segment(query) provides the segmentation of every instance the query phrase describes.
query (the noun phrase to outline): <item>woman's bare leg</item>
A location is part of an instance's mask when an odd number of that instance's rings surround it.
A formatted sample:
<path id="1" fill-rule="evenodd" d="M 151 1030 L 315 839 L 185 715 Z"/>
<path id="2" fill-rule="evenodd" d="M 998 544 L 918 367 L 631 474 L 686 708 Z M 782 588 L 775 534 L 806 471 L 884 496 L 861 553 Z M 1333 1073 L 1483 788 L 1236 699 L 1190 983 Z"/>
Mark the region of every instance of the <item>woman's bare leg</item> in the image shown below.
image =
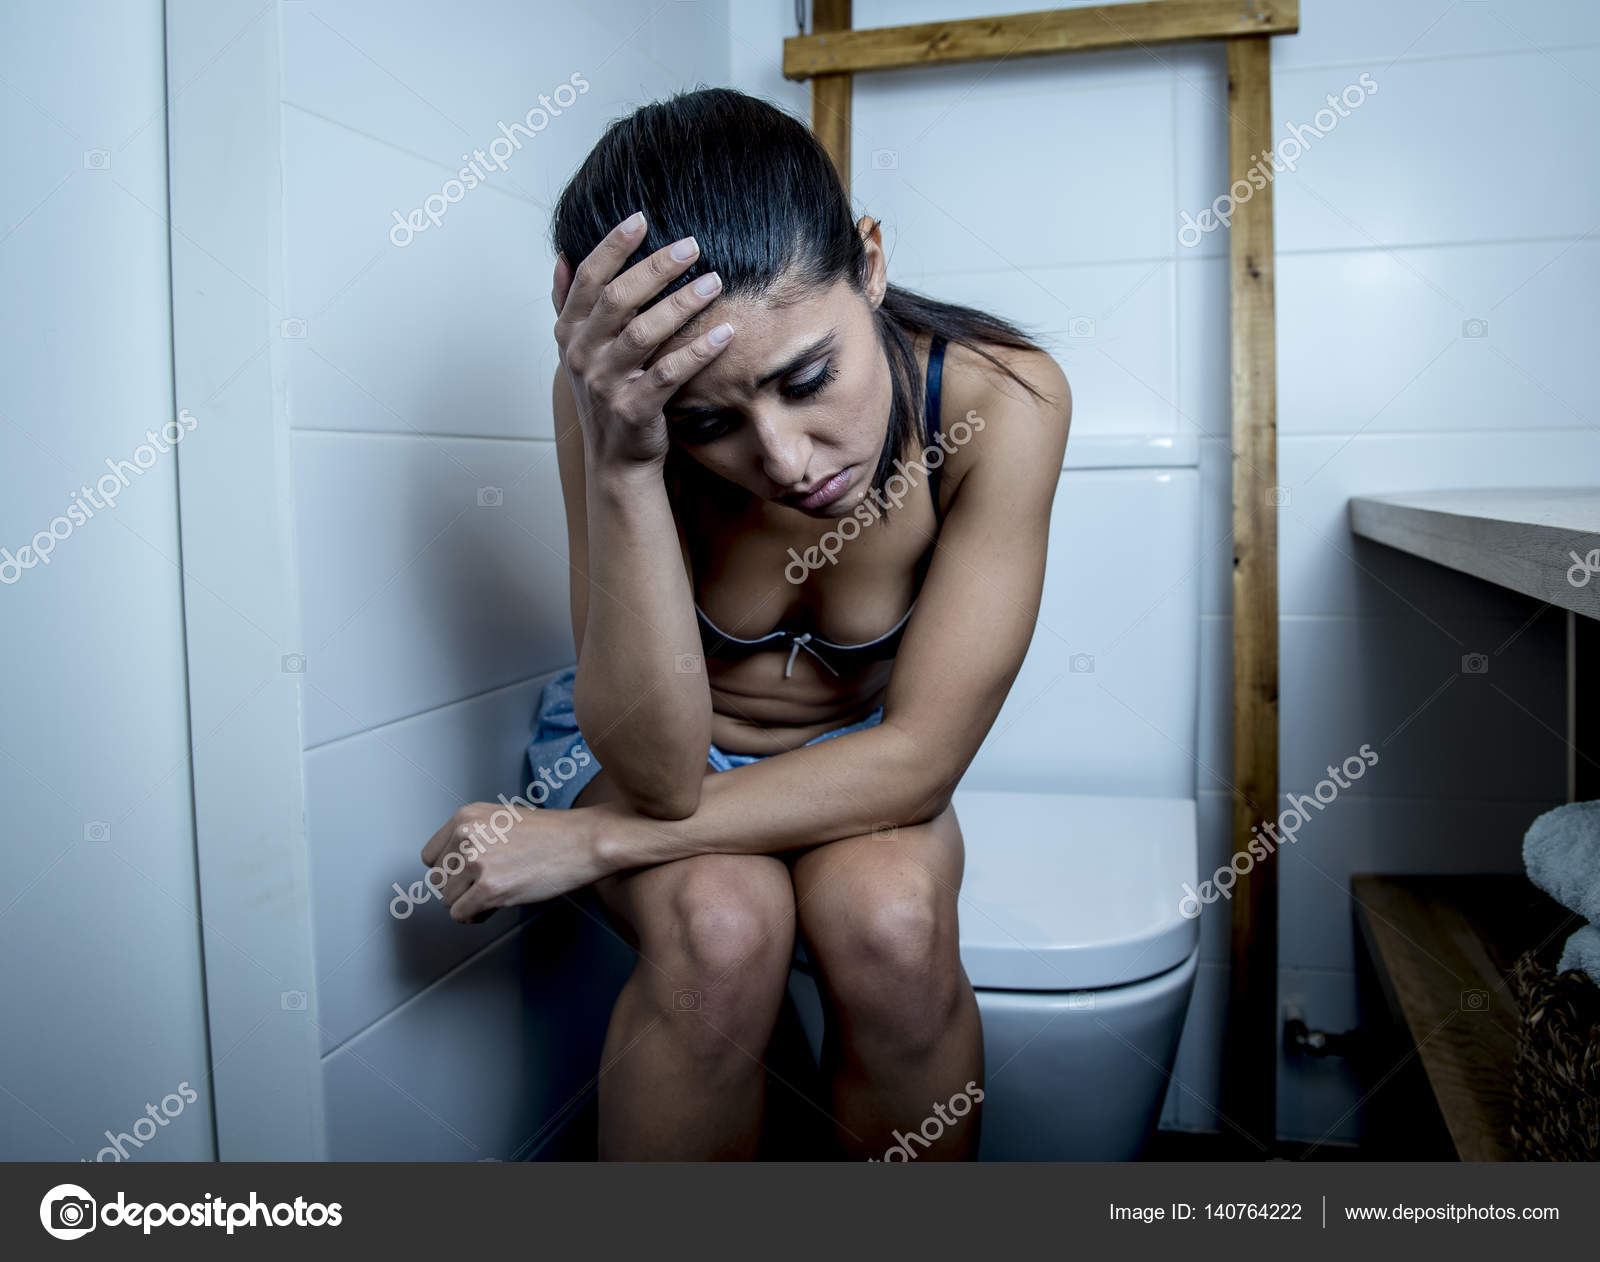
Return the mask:
<path id="1" fill-rule="evenodd" d="M 984 1070 L 981 1025 L 976 999 L 960 961 L 956 905 L 965 854 L 953 808 L 924 824 L 832 842 L 812 849 L 798 859 L 792 871 L 801 927 L 829 1013 L 823 1069 L 829 1073 L 837 1137 L 847 1152 L 881 1159 L 899 1136 L 919 1135 L 909 1143 L 912 1159 L 967 1159 L 976 1154 Z"/>
<path id="2" fill-rule="evenodd" d="M 767 855 L 702 855 L 606 878 L 593 887 L 639 951 L 639 960 L 614 1007 L 604 1047 L 599 1084 L 601 1160 L 751 1159 L 757 1151 L 764 1109 L 765 1075 L 763 1060 L 783 1000 L 792 957 L 795 925 L 794 890 L 785 864 Z M 603 770 L 576 800 L 584 806 L 614 799 L 615 794 Z"/>

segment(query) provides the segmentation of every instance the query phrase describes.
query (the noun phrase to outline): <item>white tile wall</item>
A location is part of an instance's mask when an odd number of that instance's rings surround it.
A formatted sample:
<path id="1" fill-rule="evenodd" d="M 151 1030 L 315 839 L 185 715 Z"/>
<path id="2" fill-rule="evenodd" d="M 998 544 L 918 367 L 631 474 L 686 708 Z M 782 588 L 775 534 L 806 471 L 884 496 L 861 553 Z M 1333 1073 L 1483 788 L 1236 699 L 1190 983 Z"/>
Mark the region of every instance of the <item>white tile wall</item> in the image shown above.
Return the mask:
<path id="1" fill-rule="evenodd" d="M 1175 338 L 1175 360 L 1177 364 L 1178 411 L 1186 431 L 1227 440 L 1231 426 L 1230 326 L 1228 319 L 1228 269 L 1226 256 L 1204 255 L 1206 237 L 1200 246 L 1179 256 L 1176 275 L 1177 327 L 1183 333 Z"/>
<path id="2" fill-rule="evenodd" d="M 1576 44 L 1600 42 L 1600 13 L 1591 5 L 1570 0 L 1521 0 L 1515 5 L 1500 3 L 1430 3 L 1419 0 L 1339 0 L 1335 3 L 1316 0 L 1301 5 L 1301 33 L 1273 42 L 1274 65 L 1286 68 L 1364 61 L 1386 64 L 1399 58 L 1416 59 L 1499 54 L 1533 48 L 1561 49 Z"/>
<path id="3" fill-rule="evenodd" d="M 1176 212 L 1187 211 L 1192 217 L 1211 204 L 1227 184 L 1228 129 L 1226 123 L 1226 57 L 1223 45 L 1205 44 L 1167 49 L 1157 55 L 1172 66 L 1172 123 L 1175 139 Z M 1226 261 L 1228 250 L 1227 233 L 1220 230 L 1202 234 L 1198 242 L 1178 245 L 1180 255 L 1186 259 L 1214 258 Z M 1175 239 L 1183 220 L 1175 211 L 1170 230 Z M 1228 413 L 1226 395 L 1219 416 L 1225 422 Z M 1220 282 L 1225 293 L 1227 281 L 1224 267 Z"/>
<path id="4" fill-rule="evenodd" d="M 1521 243 L 1380 251 L 1336 251 L 1285 256 L 1277 273 L 1280 339 L 1279 406 L 1281 432 L 1288 436 L 1401 433 L 1465 430 L 1592 429 L 1600 413 L 1600 387 L 1584 369 L 1586 336 L 1600 321 L 1600 242 L 1552 240 Z M 1486 327 L 1487 337 L 1462 336 L 1469 321 Z M 1509 476 L 1539 476 L 1524 466 Z M 1347 364 L 1361 364 L 1358 375 L 1341 370 Z"/>
<path id="5" fill-rule="evenodd" d="M 979 269 L 1014 271 L 1055 265 L 1169 257 L 1176 248 L 1166 212 L 1174 197 L 1170 91 L 1158 81 L 1126 82 L 1114 75 L 1090 76 L 1087 82 L 1050 93 L 1044 81 L 1011 92 L 963 91 L 976 83 L 977 73 L 968 71 L 951 98 L 949 71 L 863 81 L 857 90 L 852 141 L 852 195 L 858 204 L 885 222 L 896 268 L 917 274 Z M 1124 119 L 1127 131 L 1084 125 L 1083 119 Z M 1123 142 L 1130 133 L 1143 138 L 1135 147 Z M 1085 186 L 1084 173 L 1106 173 Z M 1008 144 L 995 144 L 996 136 L 1015 136 Z"/>
<path id="6" fill-rule="evenodd" d="M 294 443 L 306 675 L 305 739 L 309 747 L 540 674 L 572 661 L 565 526 L 553 442 L 300 432 Z"/>
<path id="7" fill-rule="evenodd" d="M 897 284 L 1004 316 L 1024 328 L 1055 357 L 1072 382 L 1075 414 L 1101 419 L 1093 431 L 1097 436 L 1138 436 L 1195 432 L 1177 415 L 1176 366 L 1173 345 L 1176 263 L 1159 260 L 1108 266 L 1087 265 L 992 271 L 945 271 L 924 275 L 907 274 Z"/>
<path id="8" fill-rule="evenodd" d="M 1280 626 L 1280 693 L 1285 714 L 1307 716 L 1309 723 L 1282 744 L 1280 790 L 1304 794 L 1326 775 L 1327 764 L 1340 762 L 1368 742 L 1380 761 L 1339 797 L 1424 797 L 1447 800 L 1552 801 L 1564 796 L 1564 685 L 1554 666 L 1564 662 L 1564 616 L 1548 611 L 1518 635 L 1521 622 L 1464 620 L 1438 627 L 1420 617 L 1287 619 Z M 1487 660 L 1462 664 L 1473 653 Z M 1480 739 L 1461 740 L 1470 731 Z"/>
<path id="9" fill-rule="evenodd" d="M 1588 232 L 1600 217 L 1600 173 L 1574 149 L 1570 121 L 1592 109 L 1600 49 L 1575 50 L 1565 65 L 1543 52 L 1525 52 L 1511 39 L 1496 56 L 1403 59 L 1389 67 L 1374 61 L 1369 69 L 1379 89 L 1325 136 L 1312 142 L 1291 179 L 1279 179 L 1276 228 L 1279 249 L 1366 248 L 1412 244 L 1576 236 Z M 1274 117 L 1279 138 L 1287 126 L 1310 124 L 1328 96 L 1357 81 L 1358 66 L 1278 71 L 1274 74 Z M 1305 6 L 1302 29 L 1313 30 L 1317 8 Z M 1527 172 L 1525 184 L 1507 172 Z M 1504 166 L 1486 156 L 1503 155 Z"/>
<path id="10" fill-rule="evenodd" d="M 532 680 L 320 746 L 305 755 L 306 808 L 312 849 L 322 1050 L 329 1051 L 505 931 L 514 918 L 502 913 L 480 926 L 457 925 L 435 900 L 398 919 L 391 912 L 395 883 L 406 889 L 421 877 L 420 849 L 462 803 L 515 795 L 523 789 L 523 746 L 505 738 L 521 728 L 525 734 L 543 682 Z"/>
<path id="11" fill-rule="evenodd" d="M 553 436 L 548 403 L 554 352 L 549 294 L 553 256 L 547 245 L 548 210 L 510 189 L 483 183 L 446 209 L 439 224 L 393 244 L 394 210 L 409 216 L 454 173 L 335 123 L 292 107 L 284 109 L 286 212 L 292 316 L 305 322 L 304 337 L 287 341 L 293 423 L 300 428 L 514 437 Z M 555 131 L 554 124 L 527 145 L 531 147 Z"/>
<path id="12" fill-rule="evenodd" d="M 589 915 L 561 902 L 515 929 L 324 1058 L 330 1161 L 527 1159 L 552 1156 L 568 1138 L 562 1133 L 593 1090 L 607 1018 L 634 956 Z"/>

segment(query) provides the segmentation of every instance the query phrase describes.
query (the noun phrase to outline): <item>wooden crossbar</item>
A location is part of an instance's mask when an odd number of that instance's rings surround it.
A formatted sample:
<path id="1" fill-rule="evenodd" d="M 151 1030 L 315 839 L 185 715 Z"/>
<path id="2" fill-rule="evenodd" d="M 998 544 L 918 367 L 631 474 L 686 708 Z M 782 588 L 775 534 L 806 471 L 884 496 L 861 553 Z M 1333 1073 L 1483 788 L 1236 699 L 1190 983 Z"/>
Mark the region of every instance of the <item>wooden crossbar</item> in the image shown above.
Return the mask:
<path id="1" fill-rule="evenodd" d="M 1299 0 L 1149 0 L 1137 2 L 851 31 L 847 20 L 841 25 L 825 24 L 817 3 L 812 33 L 784 40 L 782 73 L 788 79 L 803 80 L 815 76 L 1113 48 L 1289 33 L 1299 30 Z"/>

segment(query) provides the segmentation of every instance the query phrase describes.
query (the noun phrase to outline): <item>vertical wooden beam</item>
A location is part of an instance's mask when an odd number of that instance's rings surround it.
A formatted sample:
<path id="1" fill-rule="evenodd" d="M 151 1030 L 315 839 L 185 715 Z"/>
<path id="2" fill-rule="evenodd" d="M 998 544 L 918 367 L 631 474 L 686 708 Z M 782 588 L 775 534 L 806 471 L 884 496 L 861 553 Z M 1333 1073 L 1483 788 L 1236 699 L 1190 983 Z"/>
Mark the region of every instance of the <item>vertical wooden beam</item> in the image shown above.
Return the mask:
<path id="1" fill-rule="evenodd" d="M 1274 295 L 1273 185 L 1271 179 L 1236 202 L 1230 233 L 1233 491 L 1233 851 L 1244 853 L 1257 824 L 1276 821 L 1278 810 L 1278 664 L 1276 379 Z M 1222 1105 L 1229 1121 L 1269 1148 L 1275 1140 L 1277 1036 L 1277 859 L 1251 860 L 1248 873 L 1239 877 L 1232 898 L 1230 999 Z M 1235 189 L 1271 142 L 1270 40 L 1263 36 L 1227 40 L 1230 185 Z"/>
<path id="2" fill-rule="evenodd" d="M 848 196 L 850 189 L 852 87 L 853 76 L 849 73 L 816 75 L 811 80 L 812 101 L 811 116 L 813 130 L 833 160 Z M 812 0 L 812 27 L 814 35 L 825 36 L 828 32 L 851 29 L 852 20 L 852 0 Z"/>

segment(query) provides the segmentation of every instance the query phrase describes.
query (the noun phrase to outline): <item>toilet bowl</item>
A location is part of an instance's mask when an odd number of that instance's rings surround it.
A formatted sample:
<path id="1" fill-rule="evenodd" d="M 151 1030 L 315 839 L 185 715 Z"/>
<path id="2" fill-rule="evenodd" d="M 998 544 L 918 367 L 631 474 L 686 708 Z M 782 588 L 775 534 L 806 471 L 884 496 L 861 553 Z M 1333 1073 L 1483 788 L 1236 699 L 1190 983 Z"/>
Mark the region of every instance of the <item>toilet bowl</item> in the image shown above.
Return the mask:
<path id="1" fill-rule="evenodd" d="M 1197 864 L 1195 804 L 1192 799 L 968 790 L 953 795 L 967 850 L 959 907 L 962 961 L 978 999 L 984 1032 L 985 1071 L 980 1160 L 1129 1160 L 1137 1157 L 1158 1121 L 1197 970 L 1199 923 L 1178 911 L 1184 882 L 1194 885 Z M 821 1000 L 801 954 L 789 986 L 815 1055 L 821 1054 Z M 895 1129 L 907 1134 L 925 1123 L 920 1116 Z"/>

